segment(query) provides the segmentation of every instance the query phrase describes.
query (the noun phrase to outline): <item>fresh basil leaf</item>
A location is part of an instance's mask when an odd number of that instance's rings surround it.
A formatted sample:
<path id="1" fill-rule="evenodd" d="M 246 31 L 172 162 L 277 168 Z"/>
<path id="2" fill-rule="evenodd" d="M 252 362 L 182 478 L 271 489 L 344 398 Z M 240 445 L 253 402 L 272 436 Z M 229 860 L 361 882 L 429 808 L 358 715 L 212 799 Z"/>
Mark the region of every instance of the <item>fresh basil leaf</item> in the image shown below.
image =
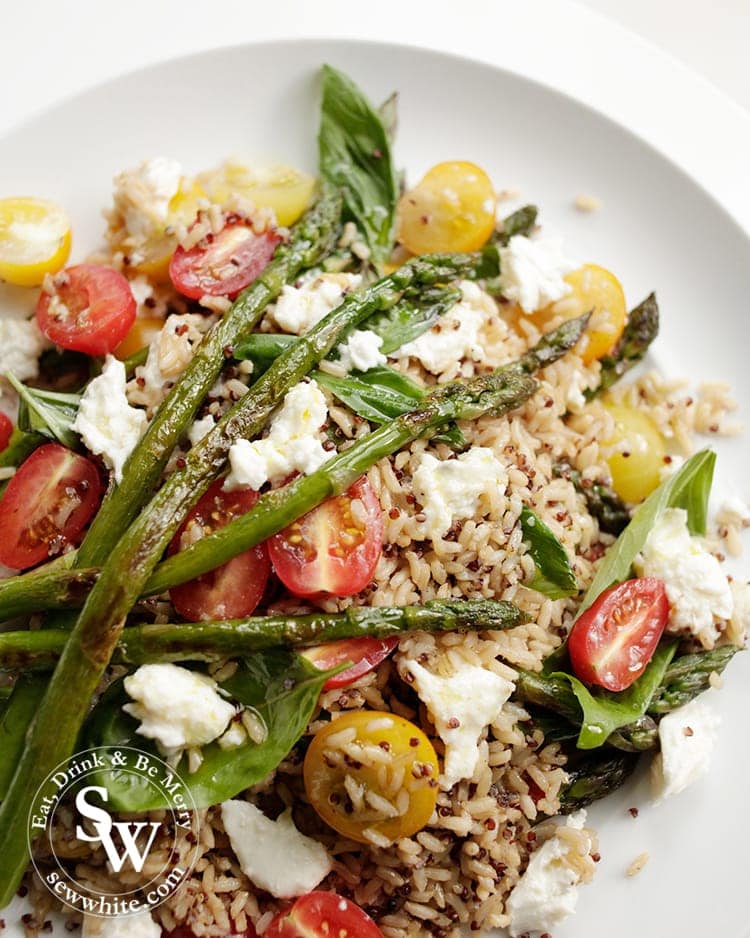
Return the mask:
<path id="1" fill-rule="evenodd" d="M 298 340 L 298 336 L 283 334 L 261 333 L 254 333 L 241 340 L 234 348 L 232 357 L 237 360 L 248 360 L 253 362 L 254 368 L 254 376 L 259 375 L 267 370 L 274 361 L 287 349 Z"/>
<path id="2" fill-rule="evenodd" d="M 398 120 L 398 92 L 393 92 L 379 107 L 378 112 L 380 119 L 390 143 L 393 144 L 396 135 Z"/>
<path id="3" fill-rule="evenodd" d="M 29 388 L 16 379 L 12 373 L 7 373 L 6 377 L 19 396 L 20 402 L 18 420 L 18 427 L 21 431 L 40 434 L 50 439 L 56 440 L 73 450 L 79 446 L 79 436 L 72 430 L 82 395 L 47 391 Z"/>
<path id="4" fill-rule="evenodd" d="M 221 685 L 230 698 L 253 710 L 267 730 L 266 739 L 260 743 L 247 742 L 241 746 L 223 751 L 215 741 L 202 749 L 203 761 L 196 772 L 188 772 L 184 757 L 176 768 L 198 807 L 206 807 L 233 797 L 245 789 L 261 781 L 286 757 L 302 735 L 310 720 L 326 680 L 346 666 L 322 672 L 300 655 L 284 649 L 270 649 L 241 660 L 234 676 Z M 85 738 L 88 745 L 129 745 L 158 754 L 151 742 L 136 733 L 138 722 L 123 711 L 122 706 L 128 699 L 119 681 L 100 700 L 86 727 Z M 148 811 L 164 807 L 152 789 L 136 776 L 124 774 L 107 778 L 106 785 L 112 806 L 122 811 Z"/>
<path id="5" fill-rule="evenodd" d="M 634 722 L 645 714 L 655 693 L 661 682 L 677 648 L 677 641 L 669 641 L 659 645 L 641 677 L 629 688 L 617 694 L 603 690 L 589 691 L 584 684 L 572 675 L 562 672 L 552 672 L 551 677 L 569 684 L 582 710 L 582 723 L 576 747 L 587 750 L 600 747 L 615 730 Z"/>
<path id="6" fill-rule="evenodd" d="M 664 481 L 635 511 L 629 523 L 605 555 L 579 609 L 579 615 L 587 608 L 608 588 L 615 583 L 628 579 L 636 556 L 642 549 L 652 528 L 663 511 L 667 508 L 677 507 L 686 510 L 688 526 L 692 534 L 704 534 L 706 530 L 708 499 L 712 482 L 716 456 L 712 450 L 702 450 L 694 455 L 675 473 Z"/>
<path id="7" fill-rule="evenodd" d="M 0 468 L 17 467 L 37 448 L 44 443 L 46 438 L 39 433 L 31 433 L 22 431 L 18 427 L 14 427 L 7 446 L 0 454 Z"/>
<path id="8" fill-rule="evenodd" d="M 343 191 L 346 213 L 357 225 L 370 248 L 373 264 L 381 269 L 390 256 L 394 240 L 396 207 L 399 194 L 398 178 L 393 163 L 388 132 L 381 118 L 357 86 L 347 76 L 326 64 L 323 69 L 321 120 L 318 140 L 320 173 L 324 181 Z"/>
<path id="9" fill-rule="evenodd" d="M 389 310 L 375 314 L 367 319 L 365 328 L 376 333 L 383 340 L 380 349 L 381 353 L 387 355 L 417 338 L 431 328 L 437 320 L 461 300 L 462 293 L 458 287 L 448 286 L 424 290 L 416 298 L 406 297 Z"/>
<path id="10" fill-rule="evenodd" d="M 524 540 L 536 566 L 536 573 L 533 580 L 527 586 L 553 599 L 558 599 L 574 595 L 578 590 L 576 579 L 567 554 L 563 546 L 547 525 L 528 507 L 524 506 L 521 512 L 520 521 Z"/>
<path id="11" fill-rule="evenodd" d="M 312 372 L 314 379 L 359 416 L 374 423 L 382 425 L 415 408 L 425 395 L 425 390 L 410 378 L 386 366 L 379 366 L 366 372 L 353 372 L 344 377 L 333 376 L 325 372 Z M 432 438 L 437 442 L 444 442 L 457 451 L 466 448 L 466 439 L 457 424 L 450 424 Z"/>
<path id="12" fill-rule="evenodd" d="M 385 366 L 380 366 L 365 373 L 354 372 L 344 377 L 333 376 L 325 372 L 318 372 L 314 379 L 354 412 L 365 419 L 378 424 L 383 424 L 414 408 L 424 396 L 424 390 L 412 380 Z"/>

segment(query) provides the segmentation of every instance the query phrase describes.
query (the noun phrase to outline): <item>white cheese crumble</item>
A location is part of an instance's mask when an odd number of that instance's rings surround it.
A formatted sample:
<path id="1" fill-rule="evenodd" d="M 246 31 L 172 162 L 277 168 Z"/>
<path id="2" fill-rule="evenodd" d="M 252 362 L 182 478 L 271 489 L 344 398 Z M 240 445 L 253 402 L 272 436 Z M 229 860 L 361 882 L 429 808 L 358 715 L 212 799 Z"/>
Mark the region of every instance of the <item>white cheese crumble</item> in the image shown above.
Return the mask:
<path id="1" fill-rule="evenodd" d="M 265 438 L 254 441 L 240 440 L 231 445 L 229 453 L 230 472 L 224 485 L 225 490 L 248 488 L 258 490 L 266 481 L 277 482 L 294 472 L 309 474 L 319 468 L 333 455 L 323 448 L 320 431 L 328 416 L 326 400 L 317 383 L 313 380 L 300 383 L 287 392 L 282 406 L 272 420 L 268 434 Z"/>
<path id="2" fill-rule="evenodd" d="M 215 418 L 210 414 L 193 422 L 188 431 L 188 438 L 192 446 L 196 446 L 215 426 Z"/>
<path id="3" fill-rule="evenodd" d="M 220 696 L 216 682 L 204 675 L 170 663 L 143 665 L 123 681 L 127 694 L 136 702 L 122 706 L 124 710 L 140 722 L 137 732 L 146 737 L 155 740 L 165 753 L 174 754 L 184 749 L 206 745 L 221 736 L 236 713 L 235 707 Z"/>
<path id="4" fill-rule="evenodd" d="M 385 365 L 388 359 L 379 351 L 383 343 L 383 339 L 371 330 L 354 330 L 345 343 L 338 345 L 339 363 L 347 373 L 354 369 L 365 372 L 375 367 Z"/>
<path id="5" fill-rule="evenodd" d="M 115 481 L 121 483 L 123 466 L 125 462 L 145 431 L 148 422 L 145 411 L 130 406 L 126 394 L 126 374 L 124 364 L 112 355 L 107 355 L 101 374 L 89 382 L 81 400 L 78 412 L 72 427 L 74 431 L 80 434 L 85 445 L 92 453 L 102 456 L 106 465 L 113 470 Z"/>
<path id="6" fill-rule="evenodd" d="M 698 539 L 691 536 L 687 524 L 687 513 L 684 509 L 668 508 L 663 511 L 650 532 L 641 553 L 633 565 L 640 576 L 654 577 L 664 581 L 671 609 L 667 628 L 669 632 L 694 635 L 707 647 L 712 647 L 721 632 L 717 620 L 730 620 L 733 612 L 733 600 L 730 586 L 718 560 L 704 548 Z"/>
<path id="7" fill-rule="evenodd" d="M 136 367 L 135 378 L 127 384 L 128 399 L 135 404 L 145 406 L 150 416 L 156 410 L 177 378 L 185 369 L 191 360 L 204 332 L 209 329 L 213 321 L 210 317 L 197 314 L 173 314 L 168 317 L 158 335 L 150 342 L 146 364 Z"/>
<path id="8" fill-rule="evenodd" d="M 561 299 L 571 291 L 571 286 L 564 281 L 564 276 L 574 270 L 578 265 L 566 256 L 558 239 L 546 238 L 531 238 L 521 235 L 511 237 L 507 246 L 500 249 L 500 286 L 504 296 L 518 304 L 524 312 L 531 313 Z"/>
<path id="9" fill-rule="evenodd" d="M 137 238 L 148 238 L 158 228 L 164 225 L 168 217 L 170 202 L 179 190 L 183 167 L 176 161 L 165 157 L 156 157 L 143 162 L 136 168 L 124 171 L 116 176 L 114 182 L 114 205 L 121 215 L 129 234 Z"/>
<path id="10" fill-rule="evenodd" d="M 0 376 L 10 371 L 20 382 L 36 378 L 39 372 L 38 365 L 39 356 L 50 344 L 39 329 L 35 320 L 9 318 L 2 316 L 0 320 Z"/>
<path id="11" fill-rule="evenodd" d="M 290 898 L 306 894 L 315 888 L 332 870 L 332 863 L 327 851 L 323 845 L 299 832 L 293 823 L 291 809 L 286 810 L 276 821 L 269 820 L 257 807 L 246 801 L 230 800 L 221 805 L 224 828 L 243 871 L 254 884 L 277 898 Z"/>
<path id="12" fill-rule="evenodd" d="M 150 912 L 145 909 L 141 912 L 134 912 L 129 915 L 107 916 L 106 918 L 96 915 L 84 915 L 81 933 L 81 938 L 161 938 L 162 929 L 153 919 Z"/>
<path id="13" fill-rule="evenodd" d="M 492 450 L 486 447 L 475 447 L 453 459 L 439 460 L 430 454 L 423 454 L 418 467 L 413 474 L 413 490 L 424 511 L 430 536 L 434 540 L 443 536 L 449 529 L 454 521 L 473 517 L 478 512 L 481 502 L 494 491 L 501 495 L 505 492 L 508 481 L 507 471 L 495 456 Z"/>
<path id="14" fill-rule="evenodd" d="M 342 302 L 345 294 L 360 287 L 361 275 L 341 273 L 322 274 L 304 282 L 299 286 L 284 286 L 273 310 L 273 316 L 276 322 L 285 332 L 302 335 L 315 325 Z"/>
<path id="15" fill-rule="evenodd" d="M 720 722 L 719 716 L 704 701 L 696 699 L 664 716 L 659 723 L 659 736 L 661 751 L 653 760 L 651 768 L 652 789 L 657 802 L 681 792 L 691 784 L 708 773 L 711 758 Z"/>
<path id="16" fill-rule="evenodd" d="M 478 743 L 483 730 L 495 721 L 514 690 L 514 683 L 482 667 L 466 665 L 445 678 L 427 670 L 415 660 L 404 659 L 401 667 L 414 678 L 413 686 L 430 713 L 438 733 L 445 744 L 445 762 L 440 781 L 443 788 L 448 789 L 461 780 L 473 776 L 479 757 Z"/>
<path id="17" fill-rule="evenodd" d="M 161 938 L 162 930 L 152 917 L 149 911 L 144 910 L 130 914 L 104 917 L 88 915 L 83 916 L 82 938 Z"/>
<path id="18" fill-rule="evenodd" d="M 417 358 L 425 369 L 438 376 L 451 369 L 457 370 L 462 359 L 468 358 L 480 363 L 485 357 L 479 333 L 489 317 L 497 314 L 497 307 L 492 297 L 472 282 L 462 281 L 459 285 L 462 292 L 462 299 L 446 312 L 430 330 L 391 353 L 394 358 Z"/>
<path id="19" fill-rule="evenodd" d="M 511 938 L 518 938 L 522 935 L 536 936 L 554 931 L 567 917 L 575 912 L 578 898 L 577 886 L 580 882 L 580 875 L 570 863 L 570 847 L 558 836 L 554 835 L 531 855 L 527 869 L 507 899 L 506 910 L 511 918 L 510 932 Z M 582 810 L 567 818 L 567 826 L 582 830 L 586 817 L 586 812 Z"/>

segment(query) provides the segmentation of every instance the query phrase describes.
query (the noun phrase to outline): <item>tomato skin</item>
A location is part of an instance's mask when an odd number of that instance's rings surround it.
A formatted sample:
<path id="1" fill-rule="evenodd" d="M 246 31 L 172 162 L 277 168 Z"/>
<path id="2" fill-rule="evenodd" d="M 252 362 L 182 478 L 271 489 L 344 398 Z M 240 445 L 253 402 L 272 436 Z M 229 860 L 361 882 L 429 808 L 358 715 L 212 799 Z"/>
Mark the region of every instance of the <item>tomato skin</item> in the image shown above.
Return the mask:
<path id="1" fill-rule="evenodd" d="M 633 684 L 643 672 L 651 659 L 666 626 L 670 610 L 664 583 L 656 578 L 636 578 L 614 585 L 604 592 L 576 621 L 568 638 L 568 649 L 573 670 L 576 676 L 583 681 L 617 692 L 624 690 Z"/>
<path id="2" fill-rule="evenodd" d="M 93 355 L 104 355 L 113 351 L 125 337 L 136 319 L 136 303 L 127 279 L 113 268 L 90 264 L 83 264 L 67 268 L 53 279 L 54 295 L 42 290 L 36 308 L 36 315 L 38 326 L 47 338 L 60 347 Z M 59 302 L 63 304 L 62 309 L 55 308 Z"/>
<path id="3" fill-rule="evenodd" d="M 6 449 L 9 443 L 13 430 L 13 424 L 9 417 L 4 413 L 0 411 L 0 452 Z"/>
<path id="4" fill-rule="evenodd" d="M 352 666 L 330 678 L 323 686 L 323 691 L 346 687 L 381 663 L 397 647 L 399 639 L 396 635 L 383 639 L 366 637 L 337 641 L 302 650 L 301 654 L 322 670 L 329 670 L 347 661 L 353 662 Z"/>
<path id="5" fill-rule="evenodd" d="M 306 597 L 328 594 L 340 597 L 354 595 L 362 590 L 371 580 L 382 552 L 384 526 L 380 503 L 370 483 L 363 477 L 341 495 L 330 498 L 268 540 L 271 561 L 279 578 L 290 591 L 299 596 Z M 358 500 L 363 508 L 363 515 L 353 516 L 352 503 Z"/>
<path id="6" fill-rule="evenodd" d="M 259 545 L 240 554 L 225 564 L 192 580 L 174 587 L 170 591 L 170 598 L 177 611 L 188 621 L 241 618 L 252 613 L 262 597 L 270 574 L 270 565 L 265 545 Z M 192 542 L 224 526 L 233 518 L 250 510 L 258 499 L 258 493 L 251 490 L 223 492 L 223 479 L 218 479 L 206 492 L 192 509 L 172 540 L 169 549 L 170 556 L 180 550 L 184 535 Z"/>
<path id="7" fill-rule="evenodd" d="M 438 759 L 432 743 L 419 727 L 397 714 L 370 710 L 348 711 L 320 728 L 308 747 L 303 766 L 304 785 L 309 801 L 322 820 L 345 837 L 365 844 L 370 843 L 366 831 L 372 830 L 392 841 L 413 835 L 429 822 L 437 801 L 439 768 Z M 362 746 L 377 746 L 389 755 L 387 759 L 374 765 L 341 761 L 341 734 L 350 735 L 353 729 L 354 736 L 350 743 Z M 363 810 L 353 804 L 348 790 L 349 776 L 364 793 L 371 792 L 393 802 L 407 798 L 396 817 L 366 803 Z"/>
<path id="8" fill-rule="evenodd" d="M 373 920 L 358 906 L 349 900 L 331 892 L 315 891 L 297 899 L 291 907 L 274 918 L 264 933 L 264 938 L 383 938 L 382 933 Z"/>
<path id="9" fill-rule="evenodd" d="M 175 288 L 189 298 L 199 300 L 203 295 L 235 297 L 258 277 L 271 259 L 276 247 L 282 239 L 278 232 L 271 230 L 256 235 L 248 221 L 230 217 L 223 229 L 215 235 L 208 235 L 188 251 L 178 246 L 169 264 L 169 276 Z"/>
<path id="10" fill-rule="evenodd" d="M 78 543 L 83 530 L 97 510 L 103 493 L 103 486 L 97 467 L 92 461 L 69 450 L 56 442 L 40 446 L 25 460 L 11 479 L 0 500 L 0 563 L 12 569 L 22 570 L 33 566 L 60 552 L 66 545 Z"/>

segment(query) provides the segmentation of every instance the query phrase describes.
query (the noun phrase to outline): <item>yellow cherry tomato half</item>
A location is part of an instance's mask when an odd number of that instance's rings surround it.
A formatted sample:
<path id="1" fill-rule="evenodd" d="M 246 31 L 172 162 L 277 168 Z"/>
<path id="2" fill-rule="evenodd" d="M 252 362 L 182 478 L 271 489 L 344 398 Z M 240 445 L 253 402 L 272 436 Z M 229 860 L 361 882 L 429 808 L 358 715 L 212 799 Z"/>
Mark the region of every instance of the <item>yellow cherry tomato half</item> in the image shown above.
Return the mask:
<path id="1" fill-rule="evenodd" d="M 114 354 L 118 359 L 123 360 L 145 348 L 161 331 L 165 321 L 157 317 L 145 316 L 136 319 L 133 325 L 122 341 L 115 350 Z"/>
<path id="2" fill-rule="evenodd" d="M 613 488 L 624 501 L 635 504 L 642 502 L 657 486 L 661 480 L 660 473 L 664 466 L 665 448 L 664 440 L 654 422 L 645 414 L 629 406 L 606 402 L 606 407 L 616 421 L 613 437 L 602 442 L 602 450 L 610 470 Z"/>
<path id="3" fill-rule="evenodd" d="M 398 203 L 398 237 L 410 252 L 417 255 L 432 252 L 473 251 L 483 246 L 494 230 L 496 197 L 491 181 L 485 172 L 474 163 L 463 161 L 450 161 L 437 164 L 428 171 L 417 186 L 404 194 Z"/>
<path id="4" fill-rule="evenodd" d="M 552 318 L 561 315 L 569 320 L 589 312 L 593 313 L 588 329 L 579 346 L 581 356 L 585 364 L 590 364 L 610 353 L 622 334 L 627 317 L 625 296 L 620 282 L 609 270 L 594 264 L 587 264 L 564 277 L 572 289 L 569 294 L 543 311 L 544 318 Z"/>
<path id="5" fill-rule="evenodd" d="M 0 279 L 19 286 L 39 286 L 47 273 L 54 274 L 63 268 L 69 256 L 71 245 L 71 229 L 70 222 L 64 210 L 53 202 L 34 198 L 19 197 L 0 199 Z"/>
<path id="6" fill-rule="evenodd" d="M 311 203 L 315 187 L 315 178 L 295 168 L 282 165 L 258 169 L 252 169 L 237 161 L 229 160 L 216 169 L 201 174 L 200 178 L 211 200 L 218 204 L 224 203 L 233 195 L 239 195 L 260 208 L 272 208 L 280 226 L 288 226 L 296 222 Z"/>
<path id="7" fill-rule="evenodd" d="M 438 760 L 433 746 L 422 730 L 407 720 L 392 713 L 373 711 L 358 711 L 345 714 L 318 731 L 308 749 L 303 768 L 305 788 L 311 803 L 323 820 L 342 835 L 363 843 L 373 842 L 368 832 L 391 841 L 414 834 L 427 824 L 435 808 L 438 790 Z"/>
<path id="8" fill-rule="evenodd" d="M 140 273 L 144 274 L 161 283 L 169 282 L 169 263 L 177 245 L 177 234 L 170 230 L 182 225 L 189 227 L 195 221 L 202 202 L 206 206 L 207 193 L 197 181 L 184 177 L 181 181 L 180 187 L 169 203 L 166 224 L 151 236 L 143 248 L 139 248 L 137 262 L 132 266 Z"/>

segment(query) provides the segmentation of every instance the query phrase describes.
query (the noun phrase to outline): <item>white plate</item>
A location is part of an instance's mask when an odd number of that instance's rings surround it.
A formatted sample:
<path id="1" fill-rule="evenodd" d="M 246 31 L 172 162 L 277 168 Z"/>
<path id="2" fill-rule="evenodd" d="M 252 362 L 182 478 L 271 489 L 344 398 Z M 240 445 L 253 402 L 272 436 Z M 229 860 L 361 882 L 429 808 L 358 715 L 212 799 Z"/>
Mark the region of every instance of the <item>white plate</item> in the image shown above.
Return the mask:
<path id="1" fill-rule="evenodd" d="M 747 366 L 746 276 L 750 266 L 750 240 L 728 215 L 687 175 L 623 128 L 551 89 L 499 69 L 443 54 L 391 45 L 317 41 L 269 43 L 208 53 L 160 65 L 101 86 L 30 122 L 0 142 L 3 194 L 28 192 L 56 199 L 67 206 L 74 220 L 74 260 L 96 245 L 102 234 L 101 209 L 110 199 L 112 173 L 153 154 L 172 155 L 194 171 L 233 153 L 314 167 L 318 68 L 326 60 L 349 72 L 376 101 L 398 88 L 401 97 L 397 155 L 412 179 L 441 158 L 468 158 L 484 166 L 500 188 L 515 187 L 541 207 L 543 223 L 563 235 L 576 255 L 611 267 L 623 281 L 631 306 L 655 287 L 664 313 L 654 361 L 669 375 L 732 381 L 739 400 L 750 401 L 750 370 Z M 716 705 L 725 718 L 711 777 L 657 809 L 650 807 L 643 780 L 591 811 L 600 833 L 602 858 L 594 885 L 581 890 L 578 915 L 555 933 L 554 938 L 619 938 L 663 936 L 745 938 L 748 918 L 742 888 L 747 877 L 743 846 L 750 838 L 750 812 L 743 806 L 750 761 L 747 713 L 750 706 L 750 665 L 745 654 L 732 665 Z M 749 499 L 750 490 L 743 468 L 750 460 L 750 443 L 746 438 L 714 442 L 720 454 L 720 487 Z M 572 210 L 572 199 L 581 191 L 602 199 L 602 211 L 586 216 Z M 635 879 L 625 878 L 625 867 L 644 850 L 652 855 L 645 871 Z M 635 821 L 626 810 L 633 804 L 641 810 Z"/>

